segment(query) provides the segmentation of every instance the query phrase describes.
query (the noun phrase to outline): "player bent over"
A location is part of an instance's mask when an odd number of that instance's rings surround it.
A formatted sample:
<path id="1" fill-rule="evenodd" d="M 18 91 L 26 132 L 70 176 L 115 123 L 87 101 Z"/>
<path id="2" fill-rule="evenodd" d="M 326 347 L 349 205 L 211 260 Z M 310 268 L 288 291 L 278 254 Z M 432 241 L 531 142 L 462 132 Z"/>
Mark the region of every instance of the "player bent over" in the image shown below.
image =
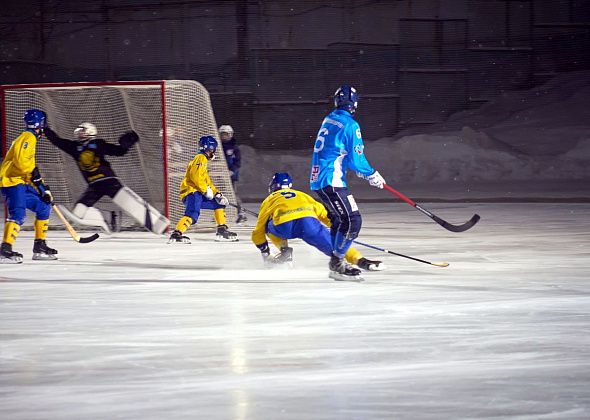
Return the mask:
<path id="1" fill-rule="evenodd" d="M 8 211 L 8 218 L 5 223 L 2 243 L 0 247 L 0 263 L 22 263 L 23 255 L 12 249 L 26 216 L 26 208 L 36 213 L 36 219 L 34 223 L 35 235 L 33 250 L 33 260 L 56 260 L 57 250 L 48 247 L 45 241 L 53 198 L 49 189 L 44 183 L 35 162 L 36 145 L 41 136 L 46 123 L 46 117 L 43 111 L 35 109 L 25 111 L 24 118 L 27 128 L 12 144 L 5 157 L 0 168 L 0 189 L 4 197 Z M 31 182 L 37 189 L 33 188 Z"/>
<path id="2" fill-rule="evenodd" d="M 180 187 L 180 196 L 185 206 L 184 216 L 180 219 L 169 239 L 168 243 L 190 243 L 190 238 L 183 234 L 193 224 L 197 223 L 201 209 L 214 210 L 214 215 L 217 225 L 216 241 L 238 241 L 237 234 L 228 230 L 226 223 L 225 207 L 229 204 L 228 200 L 213 184 L 209 176 L 207 167 L 208 161 L 214 158 L 218 144 L 215 138 L 211 136 L 202 136 L 199 141 L 199 152 L 188 165 Z"/>
<path id="3" fill-rule="evenodd" d="M 94 205 L 105 195 L 109 196 L 115 204 L 142 226 L 154 233 L 161 234 L 169 227 L 169 221 L 131 189 L 122 184 L 109 163 L 105 158 L 106 155 L 115 156 L 124 156 L 135 143 L 139 141 L 139 136 L 133 131 L 127 132 L 120 136 L 118 145 L 109 143 L 97 137 L 97 130 L 94 124 L 83 122 L 73 131 L 77 139 L 73 141 L 61 138 L 51 129 L 45 129 L 45 134 L 51 143 L 75 159 L 82 174 L 88 185 L 87 189 L 78 200 L 71 212 L 64 207 L 60 206 L 64 213 L 72 220 L 81 225 L 102 227 L 107 233 L 111 231 L 102 214 Z"/>
<path id="4" fill-rule="evenodd" d="M 300 238 L 326 255 L 331 256 L 333 251 L 329 231 L 326 226 L 331 226 L 327 211 L 324 206 L 305 193 L 292 188 L 292 179 L 288 173 L 275 173 L 269 184 L 269 196 L 262 202 L 256 226 L 252 234 L 252 241 L 260 249 L 266 266 L 275 263 L 292 262 L 292 248 L 288 247 L 288 239 Z M 385 268 L 381 261 L 374 261 L 364 258 L 360 252 L 351 246 L 344 255 L 347 261 L 365 270 L 378 271 Z M 280 250 L 280 253 L 275 256 L 271 257 L 268 243 L 266 239 L 267 235 Z M 337 280 L 363 280 L 357 273 L 353 278 L 337 278 Z"/>

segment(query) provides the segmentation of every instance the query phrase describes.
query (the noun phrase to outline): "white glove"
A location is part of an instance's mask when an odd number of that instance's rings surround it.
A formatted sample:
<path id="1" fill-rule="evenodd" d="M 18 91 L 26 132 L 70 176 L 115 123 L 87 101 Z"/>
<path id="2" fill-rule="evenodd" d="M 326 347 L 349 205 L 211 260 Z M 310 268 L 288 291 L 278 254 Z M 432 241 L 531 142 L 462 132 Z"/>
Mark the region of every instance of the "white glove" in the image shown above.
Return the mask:
<path id="1" fill-rule="evenodd" d="M 379 173 L 380 172 L 376 171 L 374 173 L 366 178 L 371 186 L 381 189 L 383 189 L 384 184 L 386 183 L 384 179 Z"/>
<path id="2" fill-rule="evenodd" d="M 218 192 L 214 197 L 217 203 L 223 206 L 227 206 L 229 203 L 229 201 L 222 193 Z"/>
<path id="3" fill-rule="evenodd" d="M 211 188 L 211 187 L 208 186 L 206 190 L 204 195 L 206 199 L 210 200 L 214 198 L 214 194 Z"/>

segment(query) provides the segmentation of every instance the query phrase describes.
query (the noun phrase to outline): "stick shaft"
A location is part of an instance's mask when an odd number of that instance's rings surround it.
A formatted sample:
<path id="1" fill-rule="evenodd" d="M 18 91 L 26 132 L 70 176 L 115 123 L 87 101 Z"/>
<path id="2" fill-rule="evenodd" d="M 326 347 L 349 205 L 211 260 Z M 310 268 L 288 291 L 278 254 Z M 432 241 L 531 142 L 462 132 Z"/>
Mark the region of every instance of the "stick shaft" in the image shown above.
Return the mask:
<path id="1" fill-rule="evenodd" d="M 54 211 L 58 216 L 74 240 L 78 242 L 80 241 L 80 237 L 75 230 L 64 216 L 63 214 L 56 204 L 52 204 L 52 207 Z"/>

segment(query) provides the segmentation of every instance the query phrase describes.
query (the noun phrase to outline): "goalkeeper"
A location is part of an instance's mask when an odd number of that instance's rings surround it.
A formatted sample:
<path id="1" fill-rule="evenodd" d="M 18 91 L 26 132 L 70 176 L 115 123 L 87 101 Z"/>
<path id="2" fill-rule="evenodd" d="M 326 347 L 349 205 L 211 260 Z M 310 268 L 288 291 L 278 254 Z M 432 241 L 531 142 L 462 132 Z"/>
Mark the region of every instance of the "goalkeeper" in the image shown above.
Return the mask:
<path id="1" fill-rule="evenodd" d="M 105 156 L 124 156 L 135 143 L 139 141 L 139 136 L 133 131 L 127 132 L 120 136 L 118 145 L 109 143 L 102 139 L 97 137 L 97 129 L 95 125 L 88 122 L 83 122 L 74 131 L 77 140 L 69 140 L 61 138 L 50 127 L 44 130 L 45 134 L 51 143 L 75 159 L 82 174 L 88 185 L 87 189 L 78 200 L 71 212 L 64 207 L 60 206 L 64 213 L 72 220 L 81 225 L 102 227 L 107 233 L 111 231 L 102 214 L 94 205 L 105 195 L 111 198 L 114 203 L 142 226 L 157 234 L 163 233 L 169 225 L 169 221 L 132 190 L 121 183 Z"/>
<path id="2" fill-rule="evenodd" d="M 180 219 L 169 239 L 168 243 L 190 243 L 190 238 L 184 235 L 187 229 L 198 221 L 201 209 L 214 210 L 214 215 L 217 225 L 216 241 L 238 241 L 237 234 L 229 230 L 226 221 L 225 208 L 229 203 L 228 199 L 214 186 L 209 176 L 207 167 L 208 161 L 214 158 L 218 144 L 215 138 L 211 136 L 202 136 L 199 141 L 199 152 L 188 165 L 183 179 L 180 186 L 180 196 L 185 206 L 184 216 Z"/>
<path id="3" fill-rule="evenodd" d="M 308 195 L 292 188 L 292 179 L 288 173 L 275 173 L 269 184 L 269 196 L 262 202 L 256 226 L 252 234 L 252 241 L 261 251 L 265 265 L 279 263 L 290 263 L 292 259 L 292 248 L 288 247 L 287 239 L 299 238 L 328 256 L 332 255 L 332 248 L 330 234 L 326 226 L 330 226 L 330 221 L 325 207 Z M 362 269 L 372 271 L 379 271 L 385 268 L 384 264 L 380 261 L 374 261 L 364 258 L 360 252 L 351 246 L 345 254 L 346 260 Z M 266 236 L 280 249 L 280 253 L 273 257 L 270 255 L 270 251 Z M 362 280 L 357 275 L 354 280 Z"/>

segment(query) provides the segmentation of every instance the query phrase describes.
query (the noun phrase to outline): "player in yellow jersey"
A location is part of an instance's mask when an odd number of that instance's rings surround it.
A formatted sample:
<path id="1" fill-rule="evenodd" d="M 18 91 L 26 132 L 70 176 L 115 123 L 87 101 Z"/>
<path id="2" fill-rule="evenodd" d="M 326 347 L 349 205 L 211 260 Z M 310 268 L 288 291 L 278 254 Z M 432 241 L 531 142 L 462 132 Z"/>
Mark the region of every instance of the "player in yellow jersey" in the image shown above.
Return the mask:
<path id="1" fill-rule="evenodd" d="M 288 262 L 292 261 L 292 249 L 288 245 L 287 239 L 299 238 L 328 256 L 332 255 L 332 247 L 330 234 L 326 226 L 330 226 L 330 221 L 325 207 L 307 194 L 292 188 L 292 179 L 288 173 L 275 173 L 269 185 L 269 195 L 261 205 L 256 227 L 252 233 L 252 241 L 260 250 L 266 264 Z M 345 255 L 347 261 L 365 270 L 378 271 L 385 268 L 381 261 L 374 261 L 364 258 L 360 252 L 351 246 Z M 267 237 L 282 251 L 274 257 L 271 257 Z M 337 277 L 331 273 L 331 277 L 337 280 L 363 280 L 357 272 L 355 276 Z"/>
<path id="2" fill-rule="evenodd" d="M 36 219 L 34 223 L 35 235 L 33 250 L 33 260 L 56 260 L 57 251 L 47 246 L 45 241 L 53 198 L 49 188 L 45 185 L 36 165 L 35 155 L 37 142 L 40 138 L 46 125 L 46 114 L 42 111 L 35 108 L 25 111 L 24 118 L 27 128 L 12 144 L 5 157 L 0 168 L 0 188 L 8 209 L 8 217 L 4 226 L 3 238 L 0 248 L 0 263 L 22 263 L 22 255 L 12 249 L 26 216 L 26 208 L 36 213 Z"/>
<path id="3" fill-rule="evenodd" d="M 209 176 L 207 168 L 208 161 L 213 159 L 217 146 L 217 142 L 213 136 L 202 136 L 199 141 L 199 152 L 189 164 L 180 187 L 180 196 L 185 206 L 184 216 L 180 219 L 169 239 L 168 243 L 190 243 L 190 239 L 183 234 L 191 225 L 197 223 L 202 208 L 213 210 L 217 226 L 216 241 L 238 241 L 237 234 L 228 230 L 226 223 L 225 207 L 229 204 L 228 200 L 214 185 Z"/>

